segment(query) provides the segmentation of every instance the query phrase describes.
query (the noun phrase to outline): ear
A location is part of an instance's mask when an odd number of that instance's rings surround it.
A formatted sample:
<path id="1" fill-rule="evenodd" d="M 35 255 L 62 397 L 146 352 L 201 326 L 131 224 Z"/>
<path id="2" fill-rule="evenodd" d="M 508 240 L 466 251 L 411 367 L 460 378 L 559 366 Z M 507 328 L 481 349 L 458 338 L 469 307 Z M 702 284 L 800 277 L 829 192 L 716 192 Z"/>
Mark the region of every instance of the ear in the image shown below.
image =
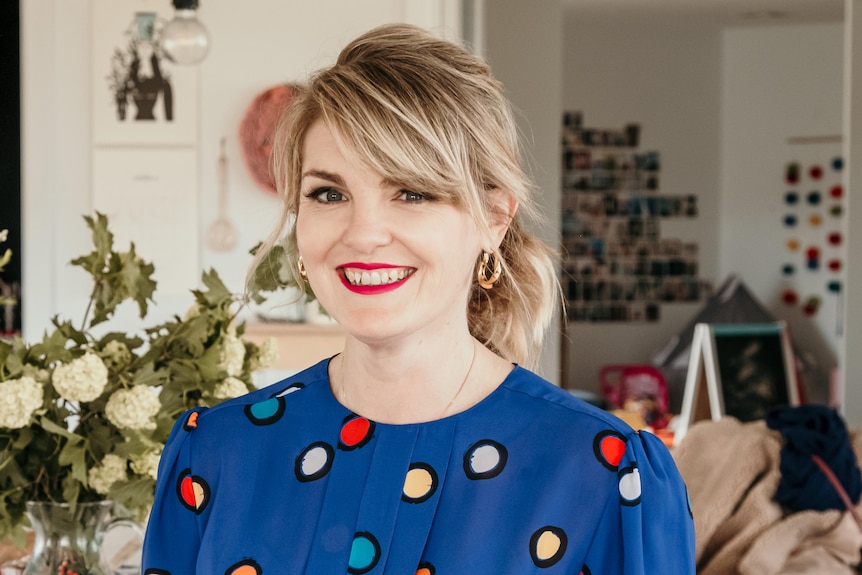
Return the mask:
<path id="1" fill-rule="evenodd" d="M 487 191 L 489 199 L 489 212 L 490 216 L 489 223 L 491 248 L 496 250 L 500 245 L 518 208 L 518 203 L 515 197 L 506 190 L 499 189 L 495 188 Z"/>

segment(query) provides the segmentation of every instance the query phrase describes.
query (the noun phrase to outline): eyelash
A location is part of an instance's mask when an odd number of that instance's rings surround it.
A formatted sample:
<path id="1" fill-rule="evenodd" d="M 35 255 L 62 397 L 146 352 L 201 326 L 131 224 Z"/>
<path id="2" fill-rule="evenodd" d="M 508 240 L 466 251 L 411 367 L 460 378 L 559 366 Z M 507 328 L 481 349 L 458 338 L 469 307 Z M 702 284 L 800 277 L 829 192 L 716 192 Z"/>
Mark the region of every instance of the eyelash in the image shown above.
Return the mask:
<path id="1" fill-rule="evenodd" d="M 343 201 L 343 194 L 340 192 L 330 187 L 320 187 L 312 190 L 306 194 L 306 197 L 317 200 L 322 203 L 331 203 L 341 201 Z M 321 196 L 327 196 L 330 194 L 337 194 L 340 199 L 322 199 Z"/>
<path id="2" fill-rule="evenodd" d="M 306 197 L 316 200 L 322 203 L 331 203 L 343 201 L 344 194 L 331 187 L 320 187 L 307 192 Z M 399 198 L 409 203 L 416 203 L 434 200 L 431 196 L 410 190 L 400 190 L 398 194 Z M 338 199 L 328 198 L 329 194 L 337 195 Z"/>

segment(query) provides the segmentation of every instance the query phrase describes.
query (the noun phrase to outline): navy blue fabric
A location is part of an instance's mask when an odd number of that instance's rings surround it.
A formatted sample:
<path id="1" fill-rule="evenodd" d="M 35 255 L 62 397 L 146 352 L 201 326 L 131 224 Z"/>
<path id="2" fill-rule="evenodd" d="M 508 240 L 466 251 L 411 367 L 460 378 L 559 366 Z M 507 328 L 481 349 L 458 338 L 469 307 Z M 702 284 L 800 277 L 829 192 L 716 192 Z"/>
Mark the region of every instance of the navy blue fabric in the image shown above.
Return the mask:
<path id="1" fill-rule="evenodd" d="M 775 408 L 767 415 L 766 422 L 769 428 L 779 431 L 784 438 L 780 461 L 781 478 L 775 497 L 776 501 L 792 511 L 810 510 L 845 509 L 841 498 L 826 476 L 812 459 L 811 455 L 817 455 L 828 465 L 842 485 L 853 503 L 858 503 L 862 489 L 862 478 L 844 421 L 836 410 L 825 406 L 812 404 L 800 406 Z"/>
<path id="2" fill-rule="evenodd" d="M 327 373 L 327 360 L 279 383 L 209 409 L 196 409 L 179 420 L 162 455 L 156 495 L 144 545 L 143 572 L 163 575 L 358 574 L 381 575 L 523 575 L 527 573 L 613 575 L 694 574 L 694 530 L 686 489 L 666 446 L 652 434 L 635 432 L 620 420 L 517 366 L 492 394 L 465 412 L 423 424 L 395 425 L 374 422 L 350 412 L 333 397 Z"/>

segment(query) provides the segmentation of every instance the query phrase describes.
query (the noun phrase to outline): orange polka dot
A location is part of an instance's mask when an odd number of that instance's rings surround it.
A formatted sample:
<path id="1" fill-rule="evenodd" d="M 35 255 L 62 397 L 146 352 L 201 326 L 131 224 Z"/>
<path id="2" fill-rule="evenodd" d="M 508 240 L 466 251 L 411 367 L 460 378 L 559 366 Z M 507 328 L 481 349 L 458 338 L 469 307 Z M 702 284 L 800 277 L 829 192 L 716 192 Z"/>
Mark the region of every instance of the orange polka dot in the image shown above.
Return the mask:
<path id="1" fill-rule="evenodd" d="M 422 567 L 416 571 L 416 575 L 431 575 L 431 573 L 432 573 L 430 569 L 426 567 Z"/>
<path id="2" fill-rule="evenodd" d="M 250 565 L 243 565 L 231 572 L 231 575 L 258 575 L 258 571 L 254 567 Z"/>

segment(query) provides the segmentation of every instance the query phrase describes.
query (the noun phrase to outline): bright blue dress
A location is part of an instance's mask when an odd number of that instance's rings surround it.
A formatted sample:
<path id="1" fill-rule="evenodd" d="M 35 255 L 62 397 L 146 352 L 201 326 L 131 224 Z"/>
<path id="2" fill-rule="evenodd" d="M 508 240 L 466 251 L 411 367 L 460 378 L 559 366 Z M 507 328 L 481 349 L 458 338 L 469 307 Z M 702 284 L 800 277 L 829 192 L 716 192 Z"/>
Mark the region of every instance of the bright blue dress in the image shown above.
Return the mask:
<path id="1" fill-rule="evenodd" d="M 629 575 L 694 574 L 694 529 L 685 486 L 665 445 L 650 433 L 636 433 L 617 418 L 578 399 L 518 365 L 492 394 L 465 412 L 428 423 L 397 425 L 377 423 L 350 412 L 331 395 L 326 360 L 278 383 L 208 409 L 195 409 L 178 420 L 162 456 L 156 495 L 144 548 L 143 573 L 153 575 L 361 574 L 378 575 L 510 575 L 538 574 Z"/>

